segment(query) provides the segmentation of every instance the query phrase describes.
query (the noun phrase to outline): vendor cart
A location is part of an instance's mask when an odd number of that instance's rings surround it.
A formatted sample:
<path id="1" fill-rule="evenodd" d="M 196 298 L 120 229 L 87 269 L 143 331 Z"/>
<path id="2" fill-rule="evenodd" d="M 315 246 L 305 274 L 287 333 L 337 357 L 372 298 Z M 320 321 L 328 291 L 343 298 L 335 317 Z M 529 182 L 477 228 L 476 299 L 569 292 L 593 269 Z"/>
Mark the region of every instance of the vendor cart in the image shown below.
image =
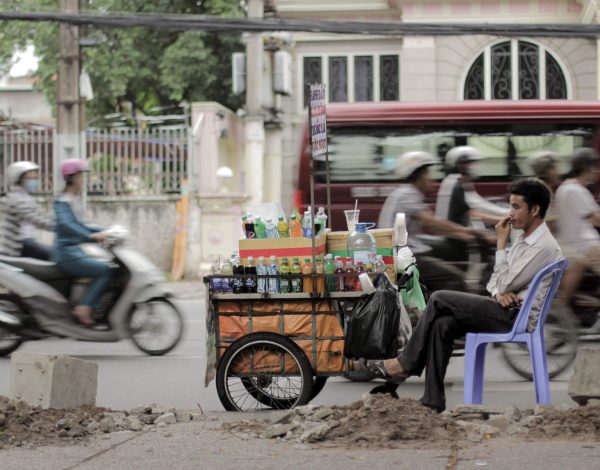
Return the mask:
<path id="1" fill-rule="evenodd" d="M 217 276 L 209 276 L 204 279 L 207 287 L 207 342 L 208 358 L 206 383 L 215 378 L 219 398 L 225 409 L 232 411 L 245 411 L 265 409 L 286 409 L 307 404 L 323 389 L 328 377 L 352 374 L 356 365 L 343 356 L 346 320 L 355 304 L 365 293 L 359 292 L 252 294 L 212 293 L 210 285 Z"/>

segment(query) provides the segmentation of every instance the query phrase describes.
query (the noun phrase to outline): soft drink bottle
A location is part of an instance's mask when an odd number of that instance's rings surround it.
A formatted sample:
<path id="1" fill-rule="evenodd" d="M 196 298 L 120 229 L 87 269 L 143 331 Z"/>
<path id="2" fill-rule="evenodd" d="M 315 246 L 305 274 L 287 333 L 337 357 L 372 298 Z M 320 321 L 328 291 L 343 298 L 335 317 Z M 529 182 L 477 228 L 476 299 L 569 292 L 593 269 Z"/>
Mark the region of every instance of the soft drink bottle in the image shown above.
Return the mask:
<path id="1" fill-rule="evenodd" d="M 295 216 L 298 221 L 299 219 L 299 211 L 297 207 L 294 207 L 292 212 L 290 216 L 290 220 L 292 216 Z"/>
<path id="2" fill-rule="evenodd" d="M 313 279 L 311 276 L 313 272 L 311 260 L 310 258 L 306 258 L 304 264 L 302 268 L 303 280 L 303 291 L 309 293 L 313 293 Z"/>
<path id="3" fill-rule="evenodd" d="M 277 227 L 277 225 L 273 222 L 271 218 L 266 218 L 265 222 L 266 222 L 265 226 L 266 238 L 279 238 L 279 233 Z"/>
<path id="4" fill-rule="evenodd" d="M 258 259 L 258 264 L 256 267 L 256 272 L 257 276 L 265 276 L 268 274 L 266 265 L 265 264 L 265 259 L 262 255 Z M 267 290 L 267 279 L 265 278 L 257 277 L 257 293 L 265 293 Z"/>
<path id="5" fill-rule="evenodd" d="M 302 228 L 300 223 L 297 219 L 295 215 L 292 215 L 290 219 L 289 227 L 290 231 L 290 236 L 293 237 L 302 237 Z"/>
<path id="6" fill-rule="evenodd" d="M 245 228 L 248 217 L 247 215 L 243 215 L 241 218 L 242 224 L 241 222 L 242 232 L 244 235 L 245 237 L 246 232 L 246 228 Z"/>
<path id="7" fill-rule="evenodd" d="M 250 277 L 245 277 L 245 287 L 247 293 L 257 293 L 257 281 L 256 277 L 257 271 L 254 265 L 254 258 L 250 256 L 247 260 L 248 264 L 245 268 L 243 273 Z"/>
<path id="8" fill-rule="evenodd" d="M 355 277 L 356 279 L 356 272 L 352 263 L 352 257 L 346 257 L 345 273 L 348 275 L 345 279 L 345 291 L 355 291 L 356 282 Z"/>
<path id="9" fill-rule="evenodd" d="M 316 270 L 316 274 L 317 276 L 315 281 L 316 283 L 316 291 L 319 293 L 324 293 L 325 291 L 324 264 L 320 258 L 316 258 L 316 262 L 315 266 Z"/>
<path id="10" fill-rule="evenodd" d="M 254 229 L 256 236 L 256 238 L 267 238 L 266 233 L 266 227 L 260 216 L 256 216 L 254 220 Z"/>
<path id="11" fill-rule="evenodd" d="M 278 219 L 277 229 L 280 238 L 289 238 L 290 236 L 290 228 L 288 224 L 285 220 L 283 216 L 280 216 Z"/>
<path id="12" fill-rule="evenodd" d="M 251 239 L 256 238 L 255 228 L 254 221 L 251 216 L 248 216 L 246 220 L 244 225 L 245 229 L 245 235 L 247 239 Z"/>
<path id="13" fill-rule="evenodd" d="M 245 293 L 245 283 L 243 277 L 238 277 L 245 274 L 245 270 L 240 258 L 236 257 L 233 264 L 233 272 L 234 276 L 232 282 L 232 289 L 234 293 Z"/>
<path id="14" fill-rule="evenodd" d="M 303 291 L 303 283 L 301 275 L 302 273 L 298 258 L 294 258 L 293 263 L 291 269 L 291 292 L 295 293 L 299 293 Z"/>
<path id="15" fill-rule="evenodd" d="M 356 271 L 357 274 L 355 286 L 354 290 L 359 291 L 363 290 L 362 289 L 362 285 L 361 287 L 359 276 L 361 276 L 359 275 L 366 272 L 364 265 L 362 261 L 358 261 Z"/>
<path id="16" fill-rule="evenodd" d="M 280 269 L 280 277 L 281 275 L 280 284 L 280 293 L 291 293 L 290 271 L 291 273 L 287 258 L 282 258 Z"/>
<path id="17" fill-rule="evenodd" d="M 221 280 L 221 292 L 228 293 L 232 292 L 232 277 L 222 277 Z M 223 264 L 221 268 L 221 276 L 233 276 L 233 268 L 232 264 L 230 260 L 224 260 Z"/>
<path id="18" fill-rule="evenodd" d="M 336 290 L 341 292 L 345 290 L 345 278 L 344 276 L 345 272 L 342 259 L 338 257 L 336 257 L 336 268 L 335 272 L 336 276 L 336 286 L 337 284 Z"/>
<path id="19" fill-rule="evenodd" d="M 308 238 L 313 238 L 312 228 L 311 223 L 311 214 L 309 211 L 305 211 L 303 219 L 302 217 L 301 227 L 302 226 L 303 237 Z"/>
<path id="20" fill-rule="evenodd" d="M 324 268 L 325 278 L 326 287 L 328 292 L 336 292 L 337 289 L 335 275 L 336 271 L 336 267 L 335 263 L 331 254 L 327 254 L 325 258 Z"/>
<path id="21" fill-rule="evenodd" d="M 271 256 L 269 264 L 267 268 L 269 276 L 273 276 L 268 278 L 268 285 L 267 289 L 269 293 L 278 293 L 280 289 L 279 271 L 277 261 L 277 256 Z"/>
<path id="22" fill-rule="evenodd" d="M 327 226 L 327 216 L 323 207 L 319 207 L 318 211 L 315 217 L 315 230 L 317 230 L 317 235 L 325 231 L 325 230 Z M 317 229 L 317 224 L 319 227 L 318 231 Z"/>

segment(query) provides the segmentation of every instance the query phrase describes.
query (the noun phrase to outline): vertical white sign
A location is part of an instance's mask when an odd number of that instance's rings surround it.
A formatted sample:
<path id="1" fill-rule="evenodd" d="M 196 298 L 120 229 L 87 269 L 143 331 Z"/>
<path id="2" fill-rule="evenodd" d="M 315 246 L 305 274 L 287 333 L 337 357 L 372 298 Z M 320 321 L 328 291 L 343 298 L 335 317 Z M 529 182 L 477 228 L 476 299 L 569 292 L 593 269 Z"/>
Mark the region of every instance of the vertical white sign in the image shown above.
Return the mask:
<path id="1" fill-rule="evenodd" d="M 311 145 L 312 145 L 311 152 L 313 158 L 317 156 L 327 153 L 327 133 L 326 110 L 326 105 L 325 84 L 314 84 L 309 86 L 310 105 L 310 123 Z"/>

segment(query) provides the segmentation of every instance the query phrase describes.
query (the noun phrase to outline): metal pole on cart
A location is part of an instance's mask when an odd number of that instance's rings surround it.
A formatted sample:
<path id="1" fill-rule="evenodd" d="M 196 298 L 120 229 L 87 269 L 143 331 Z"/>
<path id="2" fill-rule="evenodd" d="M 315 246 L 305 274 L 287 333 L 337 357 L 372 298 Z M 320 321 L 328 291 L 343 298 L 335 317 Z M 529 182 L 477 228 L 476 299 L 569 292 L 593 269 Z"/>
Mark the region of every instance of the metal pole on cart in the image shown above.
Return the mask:
<path id="1" fill-rule="evenodd" d="M 316 273 L 316 253 L 315 234 L 314 232 L 315 228 L 313 212 L 314 210 L 314 163 L 313 140 L 313 121 L 312 123 L 313 100 L 311 94 L 312 88 L 310 84 L 306 84 L 306 93 L 309 97 L 308 114 L 309 138 L 309 152 L 310 156 L 309 161 L 310 183 L 310 205 L 311 209 L 310 214 L 311 228 L 312 238 L 311 236 L 312 271 Z M 315 290 L 313 282 L 313 293 Z"/>

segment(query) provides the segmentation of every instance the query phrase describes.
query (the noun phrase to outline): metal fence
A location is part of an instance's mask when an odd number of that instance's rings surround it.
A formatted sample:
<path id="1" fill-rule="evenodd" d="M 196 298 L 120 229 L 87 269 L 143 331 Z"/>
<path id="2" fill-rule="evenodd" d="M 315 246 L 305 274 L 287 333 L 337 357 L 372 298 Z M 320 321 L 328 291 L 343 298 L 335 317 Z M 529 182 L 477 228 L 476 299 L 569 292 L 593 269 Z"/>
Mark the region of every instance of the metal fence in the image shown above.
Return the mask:
<path id="1" fill-rule="evenodd" d="M 90 194 L 116 195 L 121 194 L 164 194 L 180 192 L 181 181 L 187 177 L 188 161 L 188 129 L 183 126 L 168 126 L 145 129 L 129 128 L 101 129 L 92 129 L 87 132 L 86 150 L 91 170 L 88 182 L 88 190 Z"/>
<path id="2" fill-rule="evenodd" d="M 16 161 L 26 160 L 36 162 L 40 167 L 40 191 L 46 193 L 52 193 L 52 187 L 53 138 L 54 130 L 51 128 L 14 128 L 0 127 L 0 194 L 4 194 L 8 189 L 8 181 L 6 180 L 7 168 L 10 164 Z"/>
<path id="3" fill-rule="evenodd" d="M 90 129 L 86 132 L 86 153 L 91 171 L 88 180 L 88 193 L 99 195 L 138 195 L 180 193 L 182 179 L 187 178 L 188 164 L 188 128 L 184 126 L 166 126 L 143 129 L 134 128 Z M 41 192 L 48 194 L 52 193 L 53 183 L 53 156 L 54 128 L 38 129 L 29 127 L 15 128 L 0 127 L 0 194 L 4 194 L 8 189 L 8 183 L 5 178 L 7 166 L 16 161 L 27 160 L 36 162 L 40 167 Z"/>

